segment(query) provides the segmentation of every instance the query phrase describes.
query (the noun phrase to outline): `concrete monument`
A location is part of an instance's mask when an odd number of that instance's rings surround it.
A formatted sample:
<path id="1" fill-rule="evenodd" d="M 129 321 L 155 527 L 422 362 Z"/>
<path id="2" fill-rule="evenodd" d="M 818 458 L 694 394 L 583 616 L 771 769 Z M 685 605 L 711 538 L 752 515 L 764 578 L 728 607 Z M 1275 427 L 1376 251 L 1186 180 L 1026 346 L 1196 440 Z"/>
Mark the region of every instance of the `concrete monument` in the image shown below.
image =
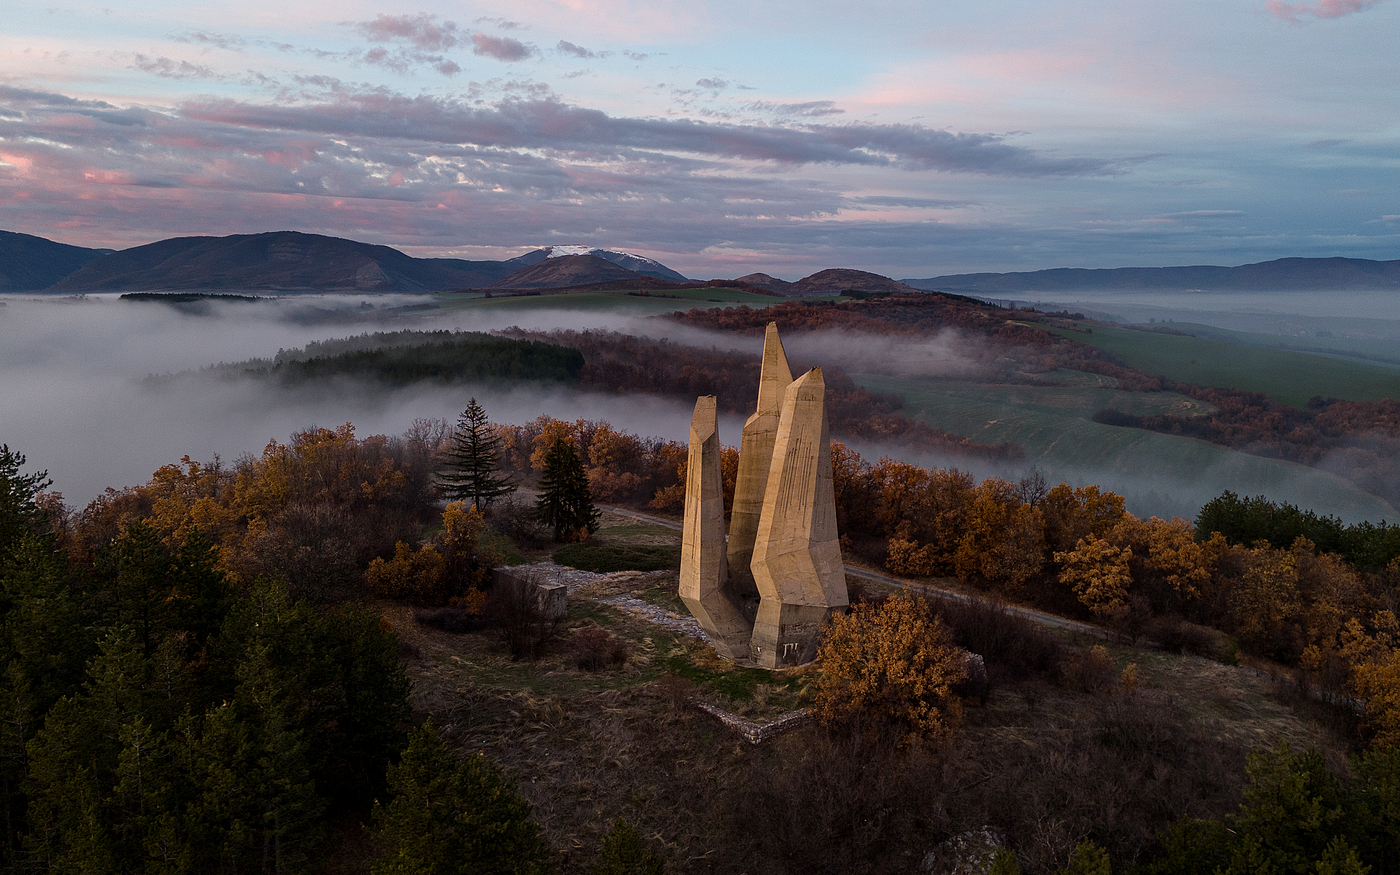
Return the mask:
<path id="1" fill-rule="evenodd" d="M 715 396 L 702 396 L 697 399 L 690 432 L 679 593 L 686 606 L 706 631 L 719 655 L 731 660 L 747 658 L 753 619 L 744 615 L 729 584 L 725 546 L 724 504 L 720 460 L 720 445 L 717 426 L 717 400 Z"/>
<path id="2" fill-rule="evenodd" d="M 738 592 L 756 598 L 758 594 L 750 568 L 773 456 L 785 390 L 793 380 L 776 324 L 769 323 L 766 331 L 756 412 L 745 423 L 742 434 L 735 492 L 729 527 L 728 556 L 731 578 Z"/>
<path id="3" fill-rule="evenodd" d="M 757 409 L 744 426 L 727 550 L 725 544 L 716 397 L 699 397 L 691 425 L 680 590 L 681 596 L 722 657 L 772 668 L 802 664 L 814 658 L 821 624 L 830 613 L 849 604 L 838 539 L 823 378 L 818 367 L 793 381 L 775 324 L 768 324 Z"/>
<path id="4" fill-rule="evenodd" d="M 821 369 L 816 367 L 786 387 L 751 567 L 761 600 L 751 642 L 751 656 L 760 666 L 773 668 L 804 663 L 814 658 L 821 625 L 832 609 L 847 607 L 848 598 L 837 530 L 828 426 Z"/>

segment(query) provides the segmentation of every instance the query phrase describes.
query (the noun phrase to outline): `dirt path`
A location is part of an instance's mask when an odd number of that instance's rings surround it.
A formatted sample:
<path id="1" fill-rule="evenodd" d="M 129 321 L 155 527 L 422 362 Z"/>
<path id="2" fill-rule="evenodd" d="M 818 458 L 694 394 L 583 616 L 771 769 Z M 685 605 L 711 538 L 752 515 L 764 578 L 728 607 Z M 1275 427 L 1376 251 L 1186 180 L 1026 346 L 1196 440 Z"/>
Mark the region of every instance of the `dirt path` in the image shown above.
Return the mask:
<path id="1" fill-rule="evenodd" d="M 847 575 L 885 585 L 923 593 L 936 598 L 962 603 L 973 602 L 973 597 L 957 591 L 932 585 L 905 580 L 862 567 L 848 564 L 844 566 Z M 1106 640 L 1116 640 L 1116 636 L 1100 627 L 1032 609 L 1016 606 L 1006 606 L 1007 611 L 1040 624 Z M 675 520 L 614 506 L 598 505 L 599 509 L 618 515 L 680 531 L 683 525 Z"/>

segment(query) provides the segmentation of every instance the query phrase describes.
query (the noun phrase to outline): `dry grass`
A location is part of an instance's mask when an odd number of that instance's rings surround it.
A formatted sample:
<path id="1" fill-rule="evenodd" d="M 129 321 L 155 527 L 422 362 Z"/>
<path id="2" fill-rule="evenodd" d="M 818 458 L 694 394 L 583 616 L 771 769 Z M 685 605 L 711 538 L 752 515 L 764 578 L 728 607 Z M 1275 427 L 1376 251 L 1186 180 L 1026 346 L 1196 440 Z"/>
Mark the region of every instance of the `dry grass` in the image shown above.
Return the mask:
<path id="1" fill-rule="evenodd" d="M 1113 851 L 1116 866 L 1130 862 L 1149 846 L 1154 830 L 1180 815 L 1220 816 L 1238 804 L 1247 751 L 1286 740 L 1297 749 L 1317 747 L 1334 763 L 1344 759 L 1345 745 L 1288 703 L 1272 680 L 1198 657 L 1150 652 L 1052 632 L 1069 657 L 1103 644 L 1116 672 L 1136 663 L 1137 691 L 1128 696 L 1119 685 L 1095 695 L 1054 679 L 1002 680 L 981 707 L 970 704 L 955 742 L 946 750 L 897 752 L 877 738 L 835 737 L 812 725 L 753 749 L 696 709 L 675 708 L 669 687 L 691 683 L 695 694 L 751 719 L 765 720 L 799 705 L 818 667 L 779 673 L 734 667 L 705 646 L 592 599 L 628 592 L 658 604 L 674 597 L 675 574 L 628 575 L 574 594 L 563 634 L 596 624 L 631 645 L 626 665 L 582 672 L 561 642 L 535 663 L 511 662 L 502 643 L 490 634 L 454 635 L 416 625 L 407 607 L 379 605 L 416 657 L 407 660 L 417 713 L 431 716 L 462 749 L 483 751 L 514 776 L 568 873 L 585 871 L 612 819 L 626 817 L 664 854 L 670 873 L 911 871 L 926 851 L 956 832 L 993 824 L 1009 833 L 1028 873 L 1054 872 L 1081 837 L 1092 836 Z"/>

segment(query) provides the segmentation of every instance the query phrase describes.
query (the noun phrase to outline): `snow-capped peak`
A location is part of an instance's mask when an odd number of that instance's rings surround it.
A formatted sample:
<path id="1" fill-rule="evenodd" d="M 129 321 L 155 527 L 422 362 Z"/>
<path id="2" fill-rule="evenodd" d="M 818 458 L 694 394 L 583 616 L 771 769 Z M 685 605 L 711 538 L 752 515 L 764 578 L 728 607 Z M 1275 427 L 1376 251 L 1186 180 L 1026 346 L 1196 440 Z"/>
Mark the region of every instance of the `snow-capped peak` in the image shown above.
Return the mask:
<path id="1" fill-rule="evenodd" d="M 620 250 L 606 250 L 601 248 L 582 245 L 555 245 L 544 247 L 547 258 L 553 258 L 577 255 L 594 255 L 605 258 L 605 260 L 615 261 L 619 257 L 624 257 L 653 265 L 661 266 L 659 262 L 651 258 Z"/>
<path id="2" fill-rule="evenodd" d="M 534 252 L 521 257 L 524 263 L 533 263 L 540 258 L 539 253 L 544 253 L 544 259 L 578 255 L 591 255 L 645 275 L 676 281 L 686 281 L 686 277 L 652 258 L 618 250 L 611 250 L 575 244 L 571 245 L 554 245 L 542 247 Z"/>

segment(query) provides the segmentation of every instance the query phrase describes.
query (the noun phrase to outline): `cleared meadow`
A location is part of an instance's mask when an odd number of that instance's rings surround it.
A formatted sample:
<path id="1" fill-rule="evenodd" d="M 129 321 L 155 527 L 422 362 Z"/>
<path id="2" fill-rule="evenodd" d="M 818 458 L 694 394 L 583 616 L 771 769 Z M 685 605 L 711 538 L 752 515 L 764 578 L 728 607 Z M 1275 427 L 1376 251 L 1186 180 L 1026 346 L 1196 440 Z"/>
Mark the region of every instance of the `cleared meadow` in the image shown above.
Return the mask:
<path id="1" fill-rule="evenodd" d="M 631 315 L 652 315 L 684 310 L 746 304 L 756 309 L 770 306 L 786 299 L 756 294 L 729 288 L 713 288 L 652 291 L 647 295 L 639 294 L 637 289 L 618 288 L 606 290 L 530 295 L 495 296 L 488 298 L 479 293 L 433 295 L 440 309 L 448 311 L 479 309 L 525 310 L 530 311 L 558 309 L 600 311 L 614 310 Z M 820 300 L 838 300 L 833 297 Z"/>
<path id="2" fill-rule="evenodd" d="M 1315 396 L 1340 398 L 1348 400 L 1377 400 L 1400 397 L 1400 374 L 1393 368 L 1313 354 L 1229 342 L 1221 340 L 1112 327 L 1099 323 L 1068 328 L 1041 326 L 1069 338 L 1113 352 L 1134 367 L 1175 380 L 1213 387 L 1228 387 L 1261 392 L 1282 403 L 1299 407 Z"/>
<path id="3" fill-rule="evenodd" d="M 1176 503 L 1196 505 L 1226 489 L 1248 495 L 1263 494 L 1351 521 L 1396 518 L 1396 511 L 1386 501 L 1361 491 L 1340 477 L 1298 464 L 1236 452 L 1194 439 L 1092 422 L 1095 410 L 1110 406 L 1139 415 L 1208 413 L 1210 406 L 1174 393 L 1139 393 L 1092 385 L 993 385 L 963 381 L 858 375 L 855 380 L 872 390 L 902 394 L 909 415 L 979 443 L 1013 442 L 1025 447 L 1027 464 L 1037 466 L 1053 478 L 1078 477 L 1130 496 L 1154 493 L 1171 497 Z M 1086 383 L 1100 378 L 1085 374 Z"/>

